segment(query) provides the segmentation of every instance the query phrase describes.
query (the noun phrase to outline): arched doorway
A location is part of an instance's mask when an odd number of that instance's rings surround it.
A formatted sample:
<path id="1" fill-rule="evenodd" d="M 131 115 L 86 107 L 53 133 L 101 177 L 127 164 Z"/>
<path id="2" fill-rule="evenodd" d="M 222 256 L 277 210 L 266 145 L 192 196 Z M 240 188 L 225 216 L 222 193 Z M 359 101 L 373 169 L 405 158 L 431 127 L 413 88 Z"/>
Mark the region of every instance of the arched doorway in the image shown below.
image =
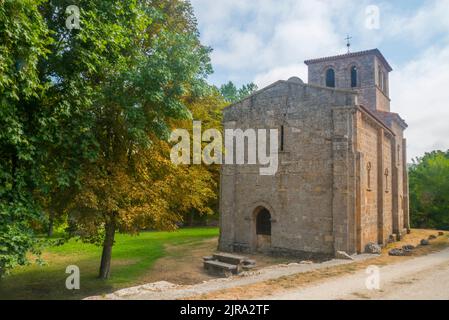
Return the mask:
<path id="1" fill-rule="evenodd" d="M 271 247 L 271 215 L 268 209 L 263 207 L 259 207 L 255 212 L 256 228 L 257 250 L 261 251 L 265 251 Z"/>

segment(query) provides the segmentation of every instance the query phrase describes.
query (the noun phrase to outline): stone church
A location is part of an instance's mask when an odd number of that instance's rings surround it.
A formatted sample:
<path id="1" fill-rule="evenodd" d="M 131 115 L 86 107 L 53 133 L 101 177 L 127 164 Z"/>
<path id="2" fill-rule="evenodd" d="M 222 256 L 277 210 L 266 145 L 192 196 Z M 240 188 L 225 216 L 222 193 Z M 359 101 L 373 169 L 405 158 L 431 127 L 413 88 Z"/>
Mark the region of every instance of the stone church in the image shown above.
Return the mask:
<path id="1" fill-rule="evenodd" d="M 220 198 L 220 229 L 219 250 L 231 252 L 267 252 L 293 255 L 314 254 L 334 255 L 338 250 L 351 254 L 364 252 L 367 244 L 372 243 L 383 245 L 392 239 L 397 239 L 410 230 L 409 219 L 408 181 L 406 167 L 406 141 L 403 134 L 408 125 L 398 114 L 390 111 L 389 84 L 389 74 L 393 69 L 378 49 L 375 49 L 304 61 L 308 68 L 308 84 L 296 77 L 278 81 L 224 110 L 223 124 L 225 129 L 279 129 L 278 172 L 273 176 L 259 175 L 258 165 L 223 165 L 221 169 Z"/>

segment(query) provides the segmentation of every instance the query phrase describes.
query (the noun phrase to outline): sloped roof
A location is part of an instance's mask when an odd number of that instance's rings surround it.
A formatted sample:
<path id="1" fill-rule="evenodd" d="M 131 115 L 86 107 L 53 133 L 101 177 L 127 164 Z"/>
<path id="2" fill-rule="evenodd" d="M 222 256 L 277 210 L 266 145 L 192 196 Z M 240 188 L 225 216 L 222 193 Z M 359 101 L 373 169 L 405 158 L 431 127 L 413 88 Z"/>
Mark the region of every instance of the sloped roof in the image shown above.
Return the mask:
<path id="1" fill-rule="evenodd" d="M 307 65 L 323 62 L 330 61 L 338 59 L 344 59 L 348 58 L 355 57 L 372 54 L 377 56 L 383 63 L 385 65 L 389 72 L 393 71 L 392 67 L 390 65 L 380 51 L 376 48 L 376 49 L 367 50 L 363 51 L 349 53 L 338 55 L 312 59 L 303 62 Z"/>
<path id="2" fill-rule="evenodd" d="M 402 128 L 406 129 L 408 126 L 404 119 L 402 119 L 398 113 L 376 110 L 375 112 L 377 117 L 381 119 L 382 121 L 387 123 L 393 121 L 394 121 L 399 124 Z"/>
<path id="3" fill-rule="evenodd" d="M 265 87 L 260 89 L 245 97 L 240 100 L 233 103 L 223 108 L 223 111 L 234 107 L 240 105 L 243 101 L 251 99 L 272 88 L 278 85 L 283 84 L 293 84 L 299 86 L 331 91 L 338 93 L 345 93 L 356 94 L 357 92 L 349 88 L 333 88 L 312 84 L 305 83 L 300 79 L 296 77 L 292 77 L 287 80 L 279 80 Z"/>

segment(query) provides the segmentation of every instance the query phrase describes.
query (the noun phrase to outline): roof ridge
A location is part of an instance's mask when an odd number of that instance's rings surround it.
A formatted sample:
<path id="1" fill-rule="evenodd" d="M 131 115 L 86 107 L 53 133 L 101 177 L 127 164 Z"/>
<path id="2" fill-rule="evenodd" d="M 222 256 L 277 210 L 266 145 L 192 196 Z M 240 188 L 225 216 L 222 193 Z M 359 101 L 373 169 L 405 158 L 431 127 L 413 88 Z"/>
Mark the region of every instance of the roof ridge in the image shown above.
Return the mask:
<path id="1" fill-rule="evenodd" d="M 374 54 L 380 58 L 387 67 L 387 70 L 388 68 L 390 73 L 393 69 L 388 62 L 379 50 L 380 49 L 374 48 L 376 49 L 362 50 L 364 51 L 353 52 L 337 55 L 318 58 L 305 60 L 304 63 L 307 65 L 314 63 L 322 62 L 335 59 L 340 59 L 352 57 L 355 57 L 367 54 Z"/>
<path id="2" fill-rule="evenodd" d="M 279 84 L 298 85 L 296 86 L 307 87 L 322 90 L 331 91 L 339 93 L 352 94 L 357 94 L 357 92 L 351 89 L 347 88 L 333 88 L 312 84 L 301 82 L 303 83 L 297 83 L 286 80 L 278 80 L 258 90 L 247 96 L 224 107 L 223 110 L 231 108 L 247 100 L 249 100 L 267 90 Z"/>

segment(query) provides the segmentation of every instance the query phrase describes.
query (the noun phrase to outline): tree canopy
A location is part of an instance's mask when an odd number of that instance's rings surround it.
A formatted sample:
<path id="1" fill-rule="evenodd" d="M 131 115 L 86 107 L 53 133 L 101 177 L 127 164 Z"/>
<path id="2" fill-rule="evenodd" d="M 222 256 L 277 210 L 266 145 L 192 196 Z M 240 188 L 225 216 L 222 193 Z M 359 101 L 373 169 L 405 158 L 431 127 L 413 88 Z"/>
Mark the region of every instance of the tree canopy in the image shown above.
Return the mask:
<path id="1" fill-rule="evenodd" d="M 182 218 L 183 211 L 194 209 L 204 213 L 210 213 L 209 203 L 215 196 L 216 181 L 212 170 L 201 167 L 174 167 L 169 161 L 167 139 L 172 128 L 183 120 L 192 118 L 191 107 L 200 105 L 205 108 L 204 99 L 215 95 L 214 102 L 222 104 L 205 79 L 212 71 L 209 57 L 210 49 L 200 43 L 193 10 L 188 2 L 180 0 L 58 0 L 20 1 L 0 0 L 0 130 L 1 163 L 0 168 L 0 272 L 26 262 L 26 253 L 36 247 L 36 227 L 45 224 L 56 216 L 67 215 L 71 234 L 104 245 L 100 274 L 103 279 L 108 277 L 115 231 L 135 233 L 144 228 L 173 229 Z M 68 5 L 76 5 L 80 12 L 80 29 L 66 27 Z M 188 188 L 186 193 L 179 188 Z"/>
<path id="2" fill-rule="evenodd" d="M 26 263 L 26 252 L 37 248 L 32 225 L 43 221 L 39 205 L 35 202 L 34 191 L 45 188 L 45 177 L 41 169 L 41 159 L 46 157 L 46 151 L 40 147 L 48 138 L 50 133 L 43 128 L 55 120 L 48 115 L 39 101 L 44 101 L 48 83 L 41 80 L 40 61 L 48 57 L 48 48 L 52 43 L 49 30 L 38 8 L 42 1 L 27 0 L 21 1 L 11 1 L 1 0 L 0 5 L 0 276 L 15 265 Z"/>
<path id="3" fill-rule="evenodd" d="M 237 88 L 235 84 L 231 81 L 230 81 L 219 88 L 220 92 L 224 98 L 228 103 L 234 103 L 245 98 L 250 95 L 258 89 L 257 87 L 258 86 L 253 83 L 246 84 L 241 87 L 242 88 Z"/>
<path id="4" fill-rule="evenodd" d="M 426 153 L 423 157 L 416 159 L 409 169 L 410 198 L 411 216 L 411 222 L 413 227 L 428 228 L 436 228 L 449 230 L 449 152 L 434 151 L 430 153 Z"/>

